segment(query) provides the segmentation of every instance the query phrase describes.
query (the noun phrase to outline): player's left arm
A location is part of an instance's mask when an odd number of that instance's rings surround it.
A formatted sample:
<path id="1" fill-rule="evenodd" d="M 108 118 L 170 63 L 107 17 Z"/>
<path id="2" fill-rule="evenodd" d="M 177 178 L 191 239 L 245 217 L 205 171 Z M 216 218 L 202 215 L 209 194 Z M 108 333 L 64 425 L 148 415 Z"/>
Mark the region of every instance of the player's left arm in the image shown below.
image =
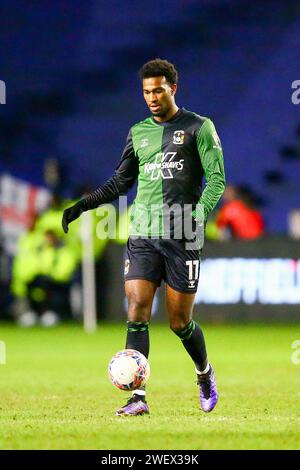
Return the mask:
<path id="1" fill-rule="evenodd" d="M 193 214 L 195 218 L 203 222 L 207 220 L 208 215 L 216 205 L 225 190 L 226 181 L 225 180 L 224 161 L 221 143 L 213 123 L 210 119 L 207 119 L 197 132 L 196 136 L 198 152 L 200 157 L 206 180 L 206 185 Z"/>

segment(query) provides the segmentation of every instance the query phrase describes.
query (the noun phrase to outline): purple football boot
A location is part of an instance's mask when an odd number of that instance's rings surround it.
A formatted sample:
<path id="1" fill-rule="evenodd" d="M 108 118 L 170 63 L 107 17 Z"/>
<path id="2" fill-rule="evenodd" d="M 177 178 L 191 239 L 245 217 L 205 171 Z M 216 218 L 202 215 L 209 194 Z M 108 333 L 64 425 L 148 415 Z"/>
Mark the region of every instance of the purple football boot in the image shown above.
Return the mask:
<path id="1" fill-rule="evenodd" d="M 147 402 L 142 399 L 139 395 L 135 394 L 127 401 L 126 405 L 119 409 L 115 412 L 115 415 L 120 416 L 135 416 L 139 415 L 148 414 L 149 412 L 149 408 Z"/>
<path id="2" fill-rule="evenodd" d="M 197 383 L 200 387 L 200 401 L 201 409 L 205 412 L 211 412 L 214 408 L 218 401 L 218 394 L 214 372 L 211 364 L 209 370 L 206 374 L 197 374 Z"/>

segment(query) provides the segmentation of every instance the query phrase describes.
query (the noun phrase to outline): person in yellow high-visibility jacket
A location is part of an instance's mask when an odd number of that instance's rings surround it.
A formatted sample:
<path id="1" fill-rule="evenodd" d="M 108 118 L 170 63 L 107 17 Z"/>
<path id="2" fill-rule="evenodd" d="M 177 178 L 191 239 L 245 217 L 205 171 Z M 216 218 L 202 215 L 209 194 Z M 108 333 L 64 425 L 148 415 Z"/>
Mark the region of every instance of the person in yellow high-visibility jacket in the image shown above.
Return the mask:
<path id="1" fill-rule="evenodd" d="M 81 228 L 81 221 L 77 220 L 72 226 L 69 233 L 70 239 L 64 232 L 61 225 L 61 211 L 73 201 L 63 201 L 54 194 L 50 206 L 39 218 L 36 225 L 37 230 L 45 232 L 49 229 L 66 244 L 70 245 L 73 249 L 73 253 L 77 255 L 79 261 L 82 257 L 82 251 L 81 236 L 80 232 Z M 94 255 L 96 260 L 100 258 L 110 238 L 110 233 L 104 233 L 109 231 L 114 227 L 115 209 L 112 204 L 107 204 L 102 206 L 99 209 L 92 212 L 92 229 L 94 249 Z"/>
<path id="2" fill-rule="evenodd" d="M 44 242 L 44 238 L 43 233 L 35 229 L 34 223 L 31 228 L 19 238 L 17 246 L 17 252 L 13 260 L 11 290 L 16 297 L 26 297 L 28 293 L 27 285 L 38 275 L 40 266 L 37 254 L 40 250 Z"/>
<path id="3" fill-rule="evenodd" d="M 36 230 L 40 231 L 44 233 L 50 231 L 54 233 L 63 243 L 72 247 L 73 253 L 79 261 L 81 257 L 81 246 L 80 235 L 78 229 L 78 223 L 73 229 L 70 233 L 70 237 L 69 241 L 61 227 L 61 211 L 71 202 L 66 200 L 61 200 L 57 195 L 53 195 L 50 204 L 49 208 L 38 218 L 36 225 Z"/>
<path id="4" fill-rule="evenodd" d="M 56 321 L 61 317 L 71 317 L 69 293 L 71 282 L 79 263 L 78 257 L 71 245 L 60 240 L 59 238 L 53 231 L 49 230 L 44 233 L 35 229 L 30 231 L 21 238 L 19 242 L 18 252 L 15 258 L 13 268 L 13 274 L 12 291 L 16 297 L 23 298 L 27 298 L 30 309 L 30 312 L 41 317 L 49 316 Z"/>
<path id="5" fill-rule="evenodd" d="M 77 255 L 73 250 L 72 246 L 63 242 L 53 231 L 49 230 L 44 233 L 44 242 L 38 254 L 40 267 L 38 274 L 32 282 L 28 286 L 29 296 L 31 304 L 42 318 L 51 316 L 56 321 L 61 318 L 71 318 L 70 295 L 70 288 L 73 277 L 79 264 Z"/>

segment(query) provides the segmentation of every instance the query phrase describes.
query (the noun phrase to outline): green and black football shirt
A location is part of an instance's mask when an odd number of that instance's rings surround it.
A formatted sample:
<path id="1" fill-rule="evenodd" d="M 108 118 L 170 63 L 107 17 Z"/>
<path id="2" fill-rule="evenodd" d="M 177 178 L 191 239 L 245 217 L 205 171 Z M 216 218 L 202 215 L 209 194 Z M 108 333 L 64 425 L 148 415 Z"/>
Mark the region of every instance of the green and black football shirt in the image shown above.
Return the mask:
<path id="1" fill-rule="evenodd" d="M 169 218 L 164 215 L 173 207 L 180 207 L 184 210 L 193 211 L 197 206 L 197 214 L 202 211 L 204 220 L 215 206 L 223 193 L 225 186 L 224 164 L 221 144 L 212 120 L 180 108 L 173 118 L 168 121 L 161 123 L 150 117 L 136 124 L 130 129 L 122 156 L 113 176 L 110 180 L 84 199 L 84 210 L 94 208 L 101 204 L 111 202 L 120 195 L 126 193 L 138 178 L 137 194 L 132 207 L 130 221 L 130 234 L 145 236 L 163 236 L 166 230 L 165 221 Z M 204 175 L 206 180 L 206 186 L 202 193 L 202 182 Z M 176 227 L 176 216 L 173 222 Z"/>

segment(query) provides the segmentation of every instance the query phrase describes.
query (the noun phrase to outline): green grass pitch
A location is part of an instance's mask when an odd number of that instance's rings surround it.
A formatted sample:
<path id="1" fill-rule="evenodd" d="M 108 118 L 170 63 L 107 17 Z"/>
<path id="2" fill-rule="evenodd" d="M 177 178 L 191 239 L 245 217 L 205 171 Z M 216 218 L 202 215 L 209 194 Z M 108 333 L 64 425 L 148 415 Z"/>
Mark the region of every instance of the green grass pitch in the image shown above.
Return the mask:
<path id="1" fill-rule="evenodd" d="M 230 325 L 207 325 L 203 327 L 210 357 L 215 369 L 220 396 L 219 404 L 211 414 L 204 414 L 199 410 L 198 391 L 195 381 L 193 365 L 177 337 L 164 325 L 152 324 L 151 329 L 151 351 L 150 355 L 151 375 L 148 386 L 148 400 L 151 414 L 147 416 L 126 418 L 114 417 L 114 410 L 125 402 L 128 393 L 115 389 L 109 382 L 107 376 L 107 364 L 114 353 L 123 348 L 125 336 L 125 325 L 100 324 L 98 331 L 91 335 L 84 333 L 81 327 L 64 325 L 51 330 L 36 328 L 24 330 L 12 326 L 0 325 L 0 340 L 5 341 L 7 364 L 0 366 L 1 397 L 0 402 L 0 449 L 168 449 L 300 449 L 300 366 L 292 363 L 292 342 L 300 338 L 300 325 L 281 326 L 271 325 L 244 326 Z"/>

